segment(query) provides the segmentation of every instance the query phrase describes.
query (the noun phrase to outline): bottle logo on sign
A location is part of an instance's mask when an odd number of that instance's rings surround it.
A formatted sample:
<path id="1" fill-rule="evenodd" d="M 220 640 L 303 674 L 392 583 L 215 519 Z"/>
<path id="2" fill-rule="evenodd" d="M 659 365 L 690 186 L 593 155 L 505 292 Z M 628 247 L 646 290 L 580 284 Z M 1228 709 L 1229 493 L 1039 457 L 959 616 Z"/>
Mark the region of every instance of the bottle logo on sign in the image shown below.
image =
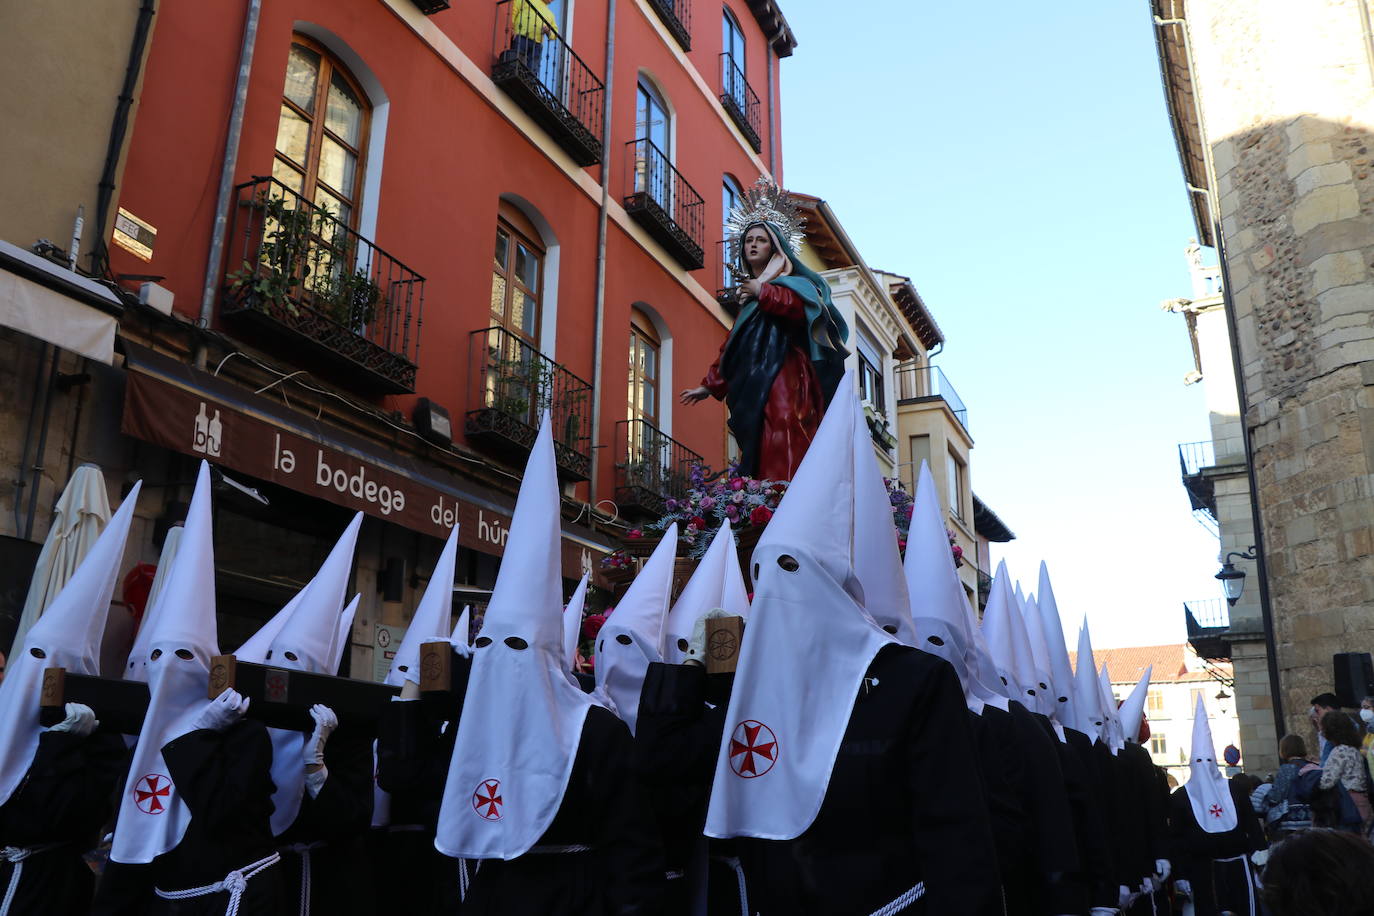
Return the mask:
<path id="1" fill-rule="evenodd" d="M 219 409 L 214 410 L 213 417 L 207 416 L 207 404 L 201 400 L 199 407 L 199 411 L 194 420 L 193 440 L 192 445 L 193 450 L 214 457 L 220 456 L 222 441 L 222 425 Z"/>

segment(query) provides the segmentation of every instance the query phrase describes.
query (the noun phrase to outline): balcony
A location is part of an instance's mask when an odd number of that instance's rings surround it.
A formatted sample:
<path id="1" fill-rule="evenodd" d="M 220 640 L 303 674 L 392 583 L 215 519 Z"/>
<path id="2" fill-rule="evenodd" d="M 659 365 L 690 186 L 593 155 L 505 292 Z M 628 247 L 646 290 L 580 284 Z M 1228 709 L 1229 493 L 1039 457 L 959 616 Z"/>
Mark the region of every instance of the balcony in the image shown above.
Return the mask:
<path id="1" fill-rule="evenodd" d="M 627 194 L 623 201 L 626 211 L 638 222 L 686 269 L 692 270 L 704 267 L 705 207 L 704 200 L 682 177 L 662 151 L 649 140 L 641 138 L 628 143 Z"/>
<path id="2" fill-rule="evenodd" d="M 1183 443 L 1178 446 L 1182 480 L 1188 494 L 1193 515 L 1205 529 L 1219 536 L 1219 526 L 1216 516 L 1215 481 L 1213 476 L 1206 473 L 1216 465 L 1214 444 L 1210 439 L 1197 442 Z"/>
<path id="3" fill-rule="evenodd" d="M 649 4 L 685 52 L 691 49 L 691 0 L 649 0 Z"/>
<path id="4" fill-rule="evenodd" d="M 290 358 L 306 355 L 347 386 L 371 394 L 412 393 L 415 387 L 425 279 L 322 208 L 306 200 L 273 178 L 256 177 L 238 186 L 230 236 L 230 252 L 220 313 L 225 323 L 258 338 L 264 348 L 277 350 Z"/>
<path id="5" fill-rule="evenodd" d="M 581 167 L 600 163 L 604 151 L 600 134 L 603 118 L 604 84 L 564 41 L 552 23 L 523 0 L 498 0 L 493 52 L 492 79 L 526 111 Z"/>
<path id="6" fill-rule="evenodd" d="M 691 468 L 705 463 L 701 456 L 689 449 L 646 421 L 640 419 L 621 421 L 616 424 L 615 443 L 616 502 L 623 515 L 643 517 L 660 517 L 667 511 L 666 500 L 685 498 L 690 485 Z"/>
<path id="7" fill-rule="evenodd" d="M 733 55 L 727 52 L 720 55 L 721 86 L 720 102 L 755 152 L 761 152 L 761 108 L 758 97 L 747 81 L 743 72 L 737 64 Z"/>
<path id="8" fill-rule="evenodd" d="M 469 389 L 464 428 L 469 442 L 513 463 L 521 463 L 534 444 L 542 414 L 549 411 L 555 443 L 555 456 L 560 475 L 569 480 L 588 480 L 590 473 L 591 440 L 590 433 L 592 386 L 502 327 L 491 327 L 471 332 L 469 347 Z"/>
<path id="9" fill-rule="evenodd" d="M 1228 605 L 1224 599 L 1213 598 L 1190 601 L 1184 603 L 1187 639 L 1201 658 L 1217 661 L 1231 659 L 1231 646 L 1228 638 L 1230 622 Z"/>
<path id="10" fill-rule="evenodd" d="M 897 367 L 896 376 L 899 405 L 943 401 L 966 431 L 969 429 L 967 408 L 940 369 L 933 366 L 908 365 Z"/>

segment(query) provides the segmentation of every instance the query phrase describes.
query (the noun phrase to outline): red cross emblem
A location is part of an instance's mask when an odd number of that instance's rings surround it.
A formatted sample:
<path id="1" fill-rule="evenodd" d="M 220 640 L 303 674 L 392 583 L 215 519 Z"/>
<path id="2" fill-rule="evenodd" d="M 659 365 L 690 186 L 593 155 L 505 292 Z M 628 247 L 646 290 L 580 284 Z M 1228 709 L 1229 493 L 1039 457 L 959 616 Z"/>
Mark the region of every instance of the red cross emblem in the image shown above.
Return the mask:
<path id="1" fill-rule="evenodd" d="M 478 816 L 486 820 L 499 820 L 502 816 L 500 808 L 504 804 L 502 795 L 500 795 L 500 781 L 495 779 L 488 779 L 479 784 L 473 795 L 473 807 Z"/>
<path id="2" fill-rule="evenodd" d="M 165 799 L 169 798 L 172 787 L 172 782 L 167 776 L 159 774 L 149 774 L 139 779 L 133 790 L 136 806 L 144 813 L 155 815 L 163 813 L 166 809 Z"/>
<path id="3" fill-rule="evenodd" d="M 1218 804 L 1215 803 L 1210 806 L 1209 811 L 1215 818 L 1222 818 L 1223 808 Z"/>
<path id="4" fill-rule="evenodd" d="M 775 765 L 778 755 L 777 740 L 772 730 L 762 723 L 755 720 L 744 720 L 735 727 L 729 743 L 729 763 L 735 774 L 744 778 L 754 778 L 765 774 Z"/>

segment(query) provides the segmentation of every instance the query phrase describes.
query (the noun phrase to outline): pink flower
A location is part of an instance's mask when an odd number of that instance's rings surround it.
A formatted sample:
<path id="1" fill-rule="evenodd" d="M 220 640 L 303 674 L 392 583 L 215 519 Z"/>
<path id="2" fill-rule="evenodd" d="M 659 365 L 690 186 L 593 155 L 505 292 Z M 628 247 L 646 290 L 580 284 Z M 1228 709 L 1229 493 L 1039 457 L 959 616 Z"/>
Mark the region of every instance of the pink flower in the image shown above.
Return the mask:
<path id="1" fill-rule="evenodd" d="M 962 547 L 956 544 L 952 546 L 952 553 L 956 560 L 962 560 L 963 556 L 963 552 Z"/>
<path id="2" fill-rule="evenodd" d="M 727 505 L 724 511 L 727 518 L 732 522 L 738 520 L 739 510 L 734 504 L 727 504 Z"/>
<path id="3" fill-rule="evenodd" d="M 746 494 L 742 491 L 736 491 L 731 498 L 734 504 L 743 504 Z"/>
<path id="4" fill-rule="evenodd" d="M 751 511 L 749 517 L 750 523 L 757 526 L 765 526 L 773 516 L 773 511 L 766 506 L 756 506 Z"/>
<path id="5" fill-rule="evenodd" d="M 729 486 L 731 490 L 742 490 L 746 484 L 744 478 L 738 477 L 732 477 L 729 482 Z"/>
<path id="6" fill-rule="evenodd" d="M 643 535 L 642 530 L 638 528 L 632 528 L 627 532 L 626 537 L 632 539 L 641 538 Z"/>
<path id="7" fill-rule="evenodd" d="M 595 639 L 606 622 L 606 614 L 592 614 L 585 617 L 583 621 L 582 630 L 584 636 L 589 639 Z"/>
<path id="8" fill-rule="evenodd" d="M 716 500 L 712 497 L 708 496 L 701 499 L 700 504 L 700 508 L 703 510 L 710 510 L 715 506 Z"/>

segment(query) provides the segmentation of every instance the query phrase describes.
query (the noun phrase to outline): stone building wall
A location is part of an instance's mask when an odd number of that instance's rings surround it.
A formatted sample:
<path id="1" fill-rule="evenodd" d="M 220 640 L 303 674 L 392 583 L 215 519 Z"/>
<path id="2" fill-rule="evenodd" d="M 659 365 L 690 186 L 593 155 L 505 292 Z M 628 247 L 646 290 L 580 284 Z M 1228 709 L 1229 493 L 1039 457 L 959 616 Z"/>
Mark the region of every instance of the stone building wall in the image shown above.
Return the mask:
<path id="1" fill-rule="evenodd" d="M 1374 170 L 1374 85 L 1357 0 L 1335 0 L 1299 5 L 1261 0 L 1197 0 L 1186 5 L 1194 56 L 1194 78 L 1211 153 L 1246 393 L 1245 424 L 1250 427 L 1264 528 L 1283 704 L 1289 730 L 1311 736 L 1305 714 L 1310 696 L 1332 687 L 1331 655 L 1337 651 L 1374 649 Z"/>

